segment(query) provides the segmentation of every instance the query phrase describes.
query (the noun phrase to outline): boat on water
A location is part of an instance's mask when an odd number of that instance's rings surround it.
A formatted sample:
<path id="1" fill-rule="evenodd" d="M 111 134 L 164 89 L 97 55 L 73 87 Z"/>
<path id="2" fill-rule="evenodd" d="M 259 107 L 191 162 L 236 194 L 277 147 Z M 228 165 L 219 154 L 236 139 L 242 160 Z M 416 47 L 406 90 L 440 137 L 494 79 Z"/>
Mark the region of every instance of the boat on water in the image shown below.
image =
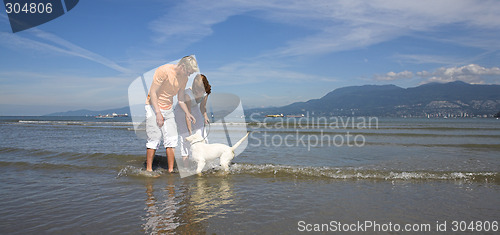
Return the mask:
<path id="1" fill-rule="evenodd" d="M 273 115 L 266 115 L 266 117 L 284 117 L 284 115 L 282 114 L 277 114 Z"/>
<path id="2" fill-rule="evenodd" d="M 273 114 L 269 115 L 266 115 L 266 117 L 276 117 L 274 118 L 280 117 L 295 118 L 305 117 L 304 116 L 304 114 L 296 115 L 286 115 L 286 116 L 282 114 Z"/>
<path id="3" fill-rule="evenodd" d="M 99 115 L 95 116 L 95 118 L 100 119 L 115 118 L 111 115 L 107 114 L 105 115 Z"/>

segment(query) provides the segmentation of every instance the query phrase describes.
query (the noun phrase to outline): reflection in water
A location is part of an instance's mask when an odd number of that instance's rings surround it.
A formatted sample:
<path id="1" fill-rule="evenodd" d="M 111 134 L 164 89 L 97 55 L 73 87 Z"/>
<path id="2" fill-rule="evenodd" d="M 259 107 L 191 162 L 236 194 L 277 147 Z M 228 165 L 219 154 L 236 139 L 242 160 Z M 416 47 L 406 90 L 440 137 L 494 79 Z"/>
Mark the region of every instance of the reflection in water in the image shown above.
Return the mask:
<path id="1" fill-rule="evenodd" d="M 146 214 L 145 223 L 143 227 L 145 231 L 151 234 L 159 234 L 172 232 L 176 228 L 179 226 L 179 223 L 175 221 L 175 213 L 178 208 L 175 202 L 175 192 L 173 182 L 171 177 L 169 177 L 167 186 L 166 191 L 166 196 L 159 195 L 158 198 L 164 198 L 164 200 L 158 200 L 155 196 L 155 191 L 153 185 L 153 179 L 146 179 L 146 192 L 147 196 L 146 203 Z"/>
<path id="2" fill-rule="evenodd" d="M 234 200 L 234 194 L 232 190 L 232 186 L 225 177 L 210 176 L 198 177 L 192 177 L 181 179 L 176 175 L 167 175 L 166 184 L 163 190 L 155 189 L 155 185 L 164 185 L 166 178 L 149 179 L 145 180 L 147 197 L 145 201 L 146 207 L 145 206 L 146 213 L 143 226 L 145 232 L 149 234 L 169 234 L 173 233 L 188 234 L 205 234 L 207 229 L 207 220 L 215 216 L 222 218 L 230 211 Z"/>
<path id="3" fill-rule="evenodd" d="M 233 204 L 234 196 L 231 185 L 225 177 L 222 178 L 218 177 L 197 177 L 195 183 L 192 188 L 193 189 L 190 200 L 192 207 L 198 212 L 199 216 L 193 220 L 198 221 L 203 221 L 215 216 L 224 217 Z"/>

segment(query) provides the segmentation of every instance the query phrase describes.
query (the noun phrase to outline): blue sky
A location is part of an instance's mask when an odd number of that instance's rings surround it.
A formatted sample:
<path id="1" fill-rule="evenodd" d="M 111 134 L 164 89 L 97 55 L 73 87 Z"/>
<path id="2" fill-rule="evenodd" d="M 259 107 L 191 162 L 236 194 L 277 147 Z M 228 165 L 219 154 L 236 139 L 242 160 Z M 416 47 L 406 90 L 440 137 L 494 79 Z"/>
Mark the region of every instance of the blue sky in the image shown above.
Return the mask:
<path id="1" fill-rule="evenodd" d="M 479 84 L 500 84 L 500 4 L 496 1 L 427 0 L 417 1 L 320 1 L 277 1 L 269 0 L 235 1 L 163 1 L 100 0 L 96 1 L 82 1 L 70 12 L 50 22 L 31 29 L 12 34 L 4 6 L 0 8 L 0 115 L 39 115 L 59 111 L 86 109 L 96 110 L 128 106 L 127 88 L 134 79 L 151 69 L 189 54 L 196 54 L 202 74 L 206 74 L 215 92 L 227 92 L 239 95 L 245 107 L 279 106 L 320 97 L 339 87 L 369 84 L 393 84 L 407 88 L 430 82 L 447 82 L 459 80 Z"/>

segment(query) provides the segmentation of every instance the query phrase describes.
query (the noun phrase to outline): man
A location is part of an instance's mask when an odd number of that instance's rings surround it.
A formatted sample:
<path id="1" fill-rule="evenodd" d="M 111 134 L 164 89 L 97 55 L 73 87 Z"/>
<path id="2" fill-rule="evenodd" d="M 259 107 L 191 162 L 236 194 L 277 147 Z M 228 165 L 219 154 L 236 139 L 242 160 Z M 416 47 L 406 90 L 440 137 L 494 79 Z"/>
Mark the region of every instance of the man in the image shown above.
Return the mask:
<path id="1" fill-rule="evenodd" d="M 168 64 L 160 66 L 155 72 L 152 84 L 146 102 L 146 130 L 147 136 L 146 171 L 152 171 L 152 164 L 155 153 L 159 146 L 162 138 L 166 152 L 169 173 L 173 171 L 174 159 L 174 149 L 177 145 L 178 137 L 176 124 L 172 107 L 173 103 L 173 97 L 178 94 L 179 105 L 186 114 L 186 118 L 194 123 L 196 121 L 189 111 L 184 101 L 185 97 L 184 91 L 189 75 L 199 71 L 196 60 L 193 55 L 182 58 L 176 65 Z"/>

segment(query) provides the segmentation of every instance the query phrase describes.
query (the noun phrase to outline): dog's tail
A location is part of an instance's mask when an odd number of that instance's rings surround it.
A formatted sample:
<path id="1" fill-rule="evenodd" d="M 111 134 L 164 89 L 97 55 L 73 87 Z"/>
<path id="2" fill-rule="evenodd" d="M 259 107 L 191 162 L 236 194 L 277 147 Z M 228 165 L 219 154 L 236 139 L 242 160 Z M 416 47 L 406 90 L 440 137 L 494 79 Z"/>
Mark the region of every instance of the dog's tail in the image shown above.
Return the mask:
<path id="1" fill-rule="evenodd" d="M 249 133 L 248 131 L 247 134 L 235 144 L 231 147 L 231 150 L 234 152 L 235 149 L 239 147 L 240 144 L 248 137 Z"/>

